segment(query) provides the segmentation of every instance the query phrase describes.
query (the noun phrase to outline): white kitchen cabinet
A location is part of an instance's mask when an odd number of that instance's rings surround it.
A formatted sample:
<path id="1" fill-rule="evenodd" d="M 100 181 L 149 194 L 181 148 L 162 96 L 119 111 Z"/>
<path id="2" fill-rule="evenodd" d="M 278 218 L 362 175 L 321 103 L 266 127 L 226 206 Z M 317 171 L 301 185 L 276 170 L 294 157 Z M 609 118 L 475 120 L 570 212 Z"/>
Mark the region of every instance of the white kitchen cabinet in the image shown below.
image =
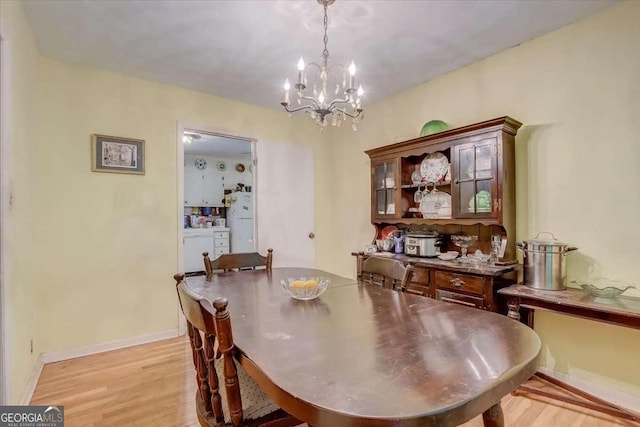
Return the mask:
<path id="1" fill-rule="evenodd" d="M 223 173 L 212 167 L 204 171 L 204 182 L 203 195 L 209 205 L 223 206 L 224 190 Z"/>
<path id="2" fill-rule="evenodd" d="M 193 166 L 186 164 L 184 170 L 184 202 L 185 206 L 198 206 L 202 201 L 202 173 Z"/>
<path id="3" fill-rule="evenodd" d="M 185 206 L 224 206 L 222 201 L 224 192 L 222 173 L 215 168 L 215 166 L 208 165 L 204 170 L 198 169 L 190 162 L 186 162 L 184 169 L 184 202 Z"/>
<path id="4" fill-rule="evenodd" d="M 229 240 L 229 229 L 225 229 L 223 230 L 218 230 L 214 231 L 213 235 L 214 241 L 214 257 L 216 258 L 223 254 L 230 253 Z"/>
<path id="5" fill-rule="evenodd" d="M 214 241 L 213 234 L 210 229 L 205 229 L 201 230 L 185 230 L 184 239 L 183 257 L 184 265 L 184 271 L 188 273 L 193 272 L 204 271 L 203 251 L 204 252 L 214 253 Z"/>

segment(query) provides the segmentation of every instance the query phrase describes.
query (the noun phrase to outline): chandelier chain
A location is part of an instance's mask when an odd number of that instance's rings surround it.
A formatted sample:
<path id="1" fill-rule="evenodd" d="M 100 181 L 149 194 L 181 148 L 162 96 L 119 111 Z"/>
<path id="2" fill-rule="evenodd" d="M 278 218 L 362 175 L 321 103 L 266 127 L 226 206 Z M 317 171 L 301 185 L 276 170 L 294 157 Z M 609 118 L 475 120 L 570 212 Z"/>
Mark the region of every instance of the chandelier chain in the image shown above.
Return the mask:
<path id="1" fill-rule="evenodd" d="M 324 35 L 323 39 L 324 45 L 324 49 L 322 53 L 323 58 L 325 67 L 327 67 L 328 64 L 329 54 L 327 46 L 328 44 L 328 37 L 327 33 L 328 23 L 327 6 L 325 3 L 324 8 Z"/>

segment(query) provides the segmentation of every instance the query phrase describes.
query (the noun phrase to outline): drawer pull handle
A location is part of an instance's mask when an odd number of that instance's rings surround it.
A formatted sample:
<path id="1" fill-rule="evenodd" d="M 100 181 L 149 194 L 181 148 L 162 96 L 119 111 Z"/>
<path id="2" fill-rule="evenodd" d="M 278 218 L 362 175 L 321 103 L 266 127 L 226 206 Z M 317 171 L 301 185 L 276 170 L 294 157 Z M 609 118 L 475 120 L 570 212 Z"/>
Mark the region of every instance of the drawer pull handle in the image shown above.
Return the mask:
<path id="1" fill-rule="evenodd" d="M 456 300 L 451 298 L 443 297 L 439 298 L 443 301 L 453 303 L 459 304 L 471 307 L 476 307 L 476 305 L 475 304 L 463 301 Z"/>
<path id="2" fill-rule="evenodd" d="M 456 287 L 461 287 L 465 284 L 464 280 L 463 280 L 459 278 L 453 278 L 448 281 L 451 283 Z"/>

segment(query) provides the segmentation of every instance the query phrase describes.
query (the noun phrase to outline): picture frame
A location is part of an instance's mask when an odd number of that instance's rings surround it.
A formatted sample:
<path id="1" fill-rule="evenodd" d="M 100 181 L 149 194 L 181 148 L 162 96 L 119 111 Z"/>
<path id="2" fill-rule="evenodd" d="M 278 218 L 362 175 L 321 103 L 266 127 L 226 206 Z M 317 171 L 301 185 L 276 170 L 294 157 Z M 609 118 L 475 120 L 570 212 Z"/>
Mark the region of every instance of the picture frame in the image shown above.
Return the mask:
<path id="1" fill-rule="evenodd" d="M 92 160 L 92 171 L 97 172 L 121 173 L 145 175 L 145 142 L 144 140 L 96 134 L 93 133 L 91 154 Z"/>

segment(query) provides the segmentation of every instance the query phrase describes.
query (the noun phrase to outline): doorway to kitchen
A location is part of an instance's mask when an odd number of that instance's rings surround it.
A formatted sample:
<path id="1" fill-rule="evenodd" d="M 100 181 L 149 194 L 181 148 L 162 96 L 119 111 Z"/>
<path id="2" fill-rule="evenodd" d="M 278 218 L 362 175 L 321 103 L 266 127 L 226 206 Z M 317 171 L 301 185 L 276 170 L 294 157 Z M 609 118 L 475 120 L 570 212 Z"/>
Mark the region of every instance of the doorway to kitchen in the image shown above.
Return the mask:
<path id="1" fill-rule="evenodd" d="M 211 260 L 225 253 L 252 252 L 257 251 L 256 234 L 254 169 L 255 159 L 254 152 L 255 140 L 216 132 L 205 131 L 198 127 L 185 126 L 180 137 L 182 149 L 183 168 L 181 189 L 183 203 L 179 215 L 182 234 L 182 270 L 188 275 L 204 274 L 203 252 L 208 252 Z"/>

